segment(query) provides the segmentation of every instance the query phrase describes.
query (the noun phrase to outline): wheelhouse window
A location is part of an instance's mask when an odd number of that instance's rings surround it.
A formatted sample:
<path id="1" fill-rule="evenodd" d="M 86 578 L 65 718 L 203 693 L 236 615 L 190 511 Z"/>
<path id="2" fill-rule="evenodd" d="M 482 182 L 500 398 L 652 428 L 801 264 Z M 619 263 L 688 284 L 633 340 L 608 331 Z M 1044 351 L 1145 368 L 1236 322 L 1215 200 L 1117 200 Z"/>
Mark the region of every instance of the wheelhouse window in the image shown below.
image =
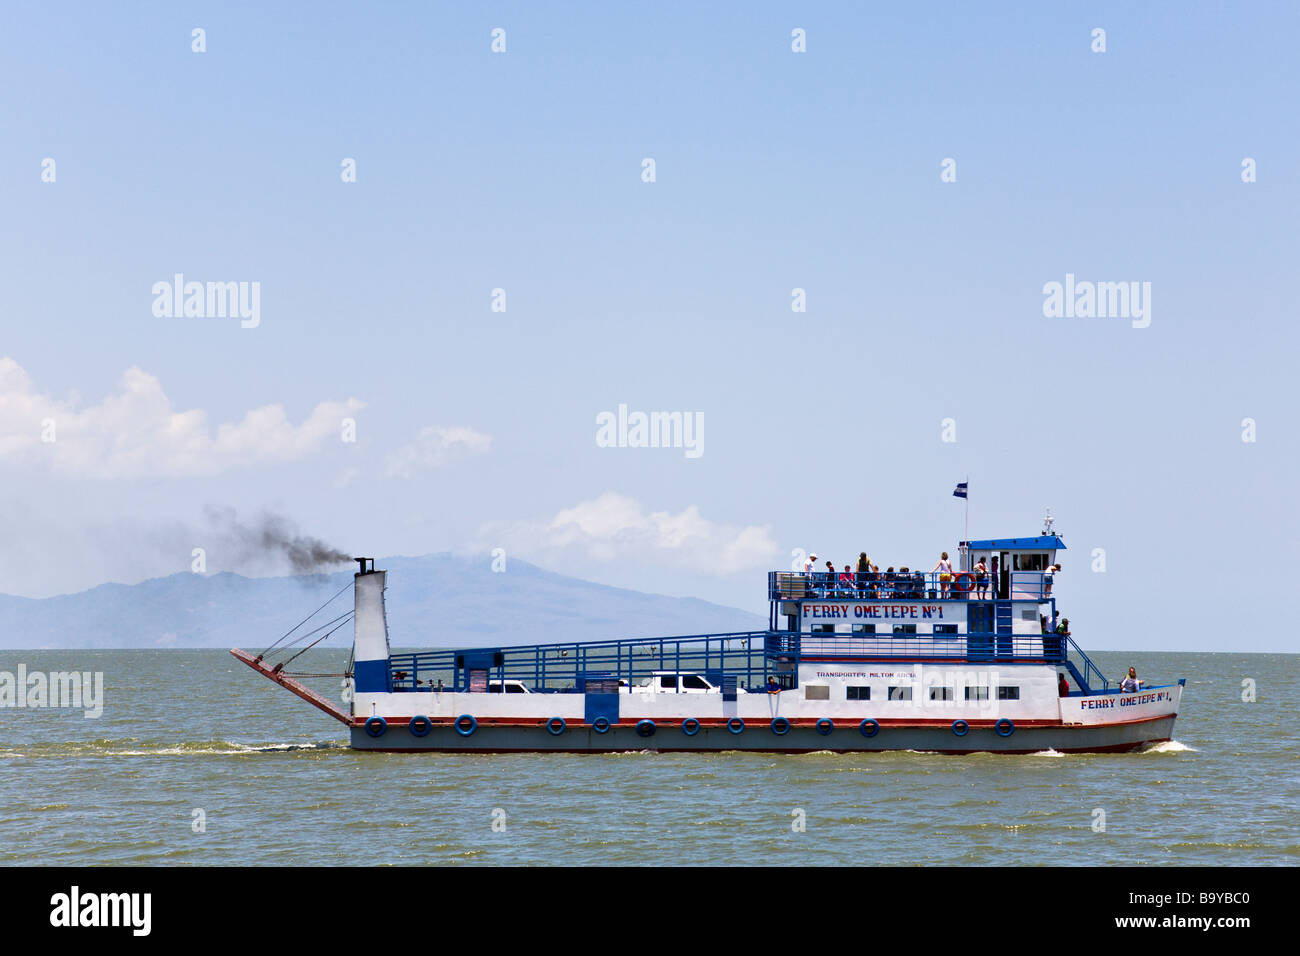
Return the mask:
<path id="1" fill-rule="evenodd" d="M 1020 700 L 1019 686 L 998 686 L 998 700 Z"/>
<path id="2" fill-rule="evenodd" d="M 846 688 L 846 699 L 851 701 L 855 700 L 860 701 L 866 701 L 871 699 L 870 690 L 870 686 L 851 685 Z"/>

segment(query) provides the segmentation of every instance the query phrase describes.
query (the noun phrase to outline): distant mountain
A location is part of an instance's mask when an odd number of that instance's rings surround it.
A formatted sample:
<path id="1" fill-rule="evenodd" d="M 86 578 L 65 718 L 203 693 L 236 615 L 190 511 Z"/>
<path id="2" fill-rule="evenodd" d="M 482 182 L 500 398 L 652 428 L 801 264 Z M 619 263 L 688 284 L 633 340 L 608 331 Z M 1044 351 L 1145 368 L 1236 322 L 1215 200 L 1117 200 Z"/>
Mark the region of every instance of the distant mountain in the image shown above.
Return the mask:
<path id="1" fill-rule="evenodd" d="M 765 628 L 766 619 L 752 613 L 691 598 L 677 598 L 606 586 L 550 572 L 513 558 L 504 573 L 492 573 L 487 557 L 473 559 L 444 554 L 376 560 L 376 567 L 389 570 L 386 605 L 392 646 L 479 646 L 675 635 Z M 351 571 L 323 575 L 251 578 L 227 572 L 205 576 L 184 572 L 131 585 L 107 584 L 76 594 L 37 599 L 0 595 L 0 648 L 242 647 L 261 651 L 352 581 Z M 311 623 L 316 624 L 352 609 L 350 588 Z M 350 647 L 352 632 L 350 622 L 320 646 Z"/>

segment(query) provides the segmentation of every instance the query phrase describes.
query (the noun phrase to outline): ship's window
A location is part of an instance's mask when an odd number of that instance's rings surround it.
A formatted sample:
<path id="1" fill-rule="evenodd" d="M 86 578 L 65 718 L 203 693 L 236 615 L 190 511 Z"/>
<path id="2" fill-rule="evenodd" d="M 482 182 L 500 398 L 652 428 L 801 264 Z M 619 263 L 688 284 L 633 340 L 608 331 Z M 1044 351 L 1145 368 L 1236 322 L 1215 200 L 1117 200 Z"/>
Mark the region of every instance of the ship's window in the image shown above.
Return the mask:
<path id="1" fill-rule="evenodd" d="M 1046 567 L 1046 553 L 1030 553 L 1028 554 L 1020 554 L 1014 555 L 1014 570 L 1027 571 L 1043 571 Z"/>
<path id="2" fill-rule="evenodd" d="M 688 689 L 709 690 L 709 684 L 697 675 L 684 675 L 682 678 L 682 684 L 683 688 Z"/>
<path id="3" fill-rule="evenodd" d="M 915 635 L 917 632 L 917 628 L 915 624 L 895 624 L 893 627 L 893 634 L 898 635 Z"/>
<path id="4" fill-rule="evenodd" d="M 870 700 L 870 686 L 848 686 L 846 689 L 846 700 Z"/>
<path id="5" fill-rule="evenodd" d="M 989 700 L 989 686 L 967 686 L 965 689 L 965 699 L 969 701 L 972 700 Z"/>
<path id="6" fill-rule="evenodd" d="M 834 624 L 813 624 L 811 627 L 811 632 L 815 634 L 819 634 L 834 633 Z"/>
<path id="7" fill-rule="evenodd" d="M 854 624 L 852 627 L 852 633 L 858 634 L 875 635 L 875 624 Z"/>
<path id="8" fill-rule="evenodd" d="M 998 686 L 998 700 L 1020 700 L 1019 686 Z"/>
<path id="9" fill-rule="evenodd" d="M 1036 610 L 1032 608 L 1028 609 L 1022 609 L 1021 616 L 1022 621 L 1026 621 L 1037 622 L 1039 616 Z"/>
<path id="10" fill-rule="evenodd" d="M 888 699 L 899 701 L 912 701 L 912 686 L 890 686 L 888 689 Z"/>
<path id="11" fill-rule="evenodd" d="M 953 688 L 949 687 L 930 687 L 929 699 L 933 701 L 944 701 L 953 699 Z"/>
<path id="12" fill-rule="evenodd" d="M 829 685 L 808 684 L 804 686 L 806 700 L 830 700 L 829 689 Z"/>
<path id="13" fill-rule="evenodd" d="M 659 680 L 661 688 L 670 689 L 676 689 L 677 685 L 677 679 L 676 675 L 661 675 Z"/>
<path id="14" fill-rule="evenodd" d="M 934 627 L 934 634 L 937 636 L 956 636 L 958 632 L 957 624 L 936 624 Z"/>

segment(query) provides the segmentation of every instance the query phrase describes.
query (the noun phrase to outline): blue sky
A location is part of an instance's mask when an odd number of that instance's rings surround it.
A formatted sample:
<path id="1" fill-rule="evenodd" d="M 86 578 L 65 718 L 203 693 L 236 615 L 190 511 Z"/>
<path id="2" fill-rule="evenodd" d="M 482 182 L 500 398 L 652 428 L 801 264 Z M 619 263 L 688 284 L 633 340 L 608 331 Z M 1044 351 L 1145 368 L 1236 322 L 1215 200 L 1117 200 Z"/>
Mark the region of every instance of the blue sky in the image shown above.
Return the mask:
<path id="1" fill-rule="evenodd" d="M 1289 568 L 1297 539 L 1295 385 L 1300 147 L 1294 4 L 911 5 L 855 4 L 411 4 L 171 4 L 13 8 L 0 38 L 3 297 L 0 384 L 0 591 L 38 596 L 189 569 L 192 546 L 209 548 L 209 570 L 277 571 L 237 565 L 205 528 L 204 509 L 270 510 L 354 554 L 492 549 L 592 580 L 762 609 L 764 569 L 787 566 L 796 547 L 844 562 L 865 548 L 878 563 L 929 567 L 963 530 L 952 484 L 970 475 L 973 537 L 1032 534 L 1050 505 L 1068 546 L 1058 591 L 1084 646 L 1294 651 L 1275 610 L 1297 594 Z M 151 287 L 179 272 L 194 281 L 260 282 L 260 320 L 155 317 Z M 1151 283 L 1151 322 L 1043 316 L 1043 285 L 1078 279 Z M 703 415 L 704 450 L 598 447 L 596 415 L 619 406 Z M 356 418 L 356 442 L 340 441 L 341 418 Z M 807 53 L 791 52 L 792 29 L 806 30 Z M 506 30 L 506 53 L 491 52 L 492 29 Z M 791 311 L 793 288 L 806 289 L 807 312 Z M 206 53 L 191 52 L 193 28 L 206 30 Z M 1106 572 L 1091 572 L 1093 548 L 1106 549 Z M 343 159 L 356 159 L 357 182 L 341 181 Z M 47 417 L 59 427 L 55 442 L 38 440 Z M 940 181 L 944 159 L 956 160 L 956 182 Z M 941 441 L 943 419 L 955 419 L 956 441 Z M 506 290 L 506 312 L 490 309 L 495 288 Z"/>

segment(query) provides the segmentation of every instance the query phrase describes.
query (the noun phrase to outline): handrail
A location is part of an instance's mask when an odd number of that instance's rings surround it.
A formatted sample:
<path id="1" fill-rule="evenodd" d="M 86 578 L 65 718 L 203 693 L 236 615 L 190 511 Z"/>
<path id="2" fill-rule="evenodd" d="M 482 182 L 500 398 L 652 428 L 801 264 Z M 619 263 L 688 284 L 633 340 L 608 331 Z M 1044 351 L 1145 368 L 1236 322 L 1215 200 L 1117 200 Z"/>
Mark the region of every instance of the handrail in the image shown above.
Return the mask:
<path id="1" fill-rule="evenodd" d="M 976 571 L 955 571 L 946 582 L 941 573 L 916 571 L 844 572 L 768 572 L 768 594 L 771 601 L 826 600 L 1031 600 L 1046 601 L 1051 599 L 1055 576 L 1045 572 L 1008 570 L 1005 592 L 1001 586 L 1001 575 L 987 574 L 982 588 Z"/>
<path id="2" fill-rule="evenodd" d="M 1094 689 L 1095 685 L 1091 679 L 1094 675 L 1099 682 L 1103 692 L 1110 692 L 1110 682 L 1095 664 L 1079 646 L 1070 635 L 1062 635 L 1067 643 L 1067 654 L 1070 649 L 1079 657 L 1083 664 L 1083 669 L 1081 675 L 1082 681 L 1088 689 Z"/>
<path id="3" fill-rule="evenodd" d="M 630 682 L 661 672 L 694 672 L 721 684 L 722 674 L 743 676 L 749 686 L 764 683 L 770 670 L 765 644 L 768 631 L 744 631 L 705 635 L 529 645 L 521 647 L 406 652 L 390 655 L 390 671 L 395 692 L 433 689 L 468 690 L 469 667 L 457 666 L 457 659 L 490 656 L 500 662 L 477 670 L 486 671 L 487 687 L 499 686 L 504 693 L 505 681 L 520 680 L 532 691 L 577 691 L 588 677 L 603 676 Z"/>
<path id="4" fill-rule="evenodd" d="M 521 681 L 530 692 L 581 692 L 589 678 L 617 679 L 625 687 L 661 672 L 694 673 L 719 686 L 724 675 L 734 677 L 749 689 L 761 689 L 773 673 L 789 688 L 797 678 L 797 662 L 816 658 L 934 660 L 977 664 L 1046 662 L 1076 669 L 1069 657 L 1071 649 L 1083 670 L 1075 676 L 1086 687 L 1109 689 L 1110 683 L 1069 635 L 980 632 L 948 634 L 882 634 L 780 631 L 750 631 L 646 639 L 559 643 L 508 648 L 446 649 L 394 653 L 389 660 L 393 691 L 468 690 L 473 667 L 487 688 L 506 692 L 506 681 Z"/>

